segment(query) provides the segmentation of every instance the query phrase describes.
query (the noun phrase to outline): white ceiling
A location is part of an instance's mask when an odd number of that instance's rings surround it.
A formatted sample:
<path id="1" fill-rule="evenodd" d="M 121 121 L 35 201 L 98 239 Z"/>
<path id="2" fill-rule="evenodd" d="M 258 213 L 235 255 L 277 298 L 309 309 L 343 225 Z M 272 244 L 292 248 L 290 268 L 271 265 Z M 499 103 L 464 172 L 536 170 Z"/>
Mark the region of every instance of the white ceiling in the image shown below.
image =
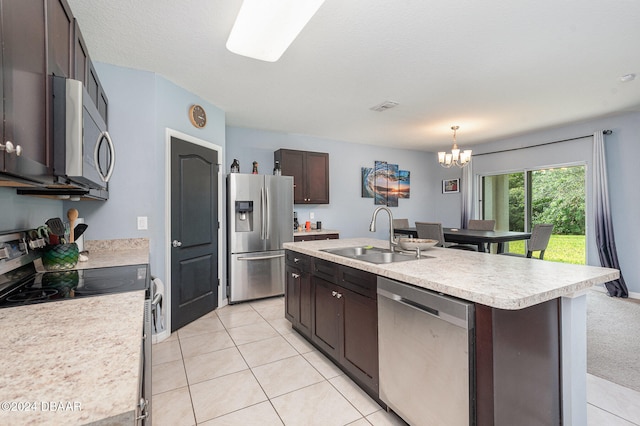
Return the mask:
<path id="1" fill-rule="evenodd" d="M 236 55 L 226 50 L 225 44 L 242 0 L 69 0 L 93 60 L 157 73 L 225 110 L 227 125 L 310 135 L 337 140 L 431 151 L 451 147 L 452 125 L 459 125 L 458 141 L 462 149 L 474 144 L 600 116 L 640 110 L 640 1 L 636 0 L 447 0 L 327 0 L 279 61 L 272 64 Z M 373 112 L 369 108 L 386 100 L 398 101 L 399 107 L 383 112 Z M 631 73 L 639 74 L 637 79 L 623 84 L 619 77 Z"/>

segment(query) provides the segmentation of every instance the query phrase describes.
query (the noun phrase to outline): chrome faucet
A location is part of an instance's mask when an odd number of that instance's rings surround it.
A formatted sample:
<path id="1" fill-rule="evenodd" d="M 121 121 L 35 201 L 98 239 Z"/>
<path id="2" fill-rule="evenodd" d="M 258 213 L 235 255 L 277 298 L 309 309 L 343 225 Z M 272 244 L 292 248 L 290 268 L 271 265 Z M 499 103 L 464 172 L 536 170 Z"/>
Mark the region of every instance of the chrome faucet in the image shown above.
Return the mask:
<path id="1" fill-rule="evenodd" d="M 394 248 L 399 244 L 395 240 L 394 236 L 393 217 L 391 210 L 387 207 L 381 206 L 376 209 L 373 214 L 369 229 L 371 233 L 376 231 L 376 218 L 379 211 L 383 210 L 387 212 L 389 216 L 389 237 L 390 249 L 393 253 L 395 251 Z"/>

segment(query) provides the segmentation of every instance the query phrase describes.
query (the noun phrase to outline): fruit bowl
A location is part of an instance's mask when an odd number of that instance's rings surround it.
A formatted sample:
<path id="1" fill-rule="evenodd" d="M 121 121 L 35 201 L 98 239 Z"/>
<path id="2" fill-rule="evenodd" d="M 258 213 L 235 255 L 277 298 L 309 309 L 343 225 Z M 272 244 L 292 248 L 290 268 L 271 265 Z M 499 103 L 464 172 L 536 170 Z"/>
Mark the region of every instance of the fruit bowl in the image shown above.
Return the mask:
<path id="1" fill-rule="evenodd" d="M 409 238 L 403 237 L 398 240 L 398 243 L 402 250 L 415 251 L 416 249 L 425 250 L 435 246 L 439 241 L 431 239 Z"/>

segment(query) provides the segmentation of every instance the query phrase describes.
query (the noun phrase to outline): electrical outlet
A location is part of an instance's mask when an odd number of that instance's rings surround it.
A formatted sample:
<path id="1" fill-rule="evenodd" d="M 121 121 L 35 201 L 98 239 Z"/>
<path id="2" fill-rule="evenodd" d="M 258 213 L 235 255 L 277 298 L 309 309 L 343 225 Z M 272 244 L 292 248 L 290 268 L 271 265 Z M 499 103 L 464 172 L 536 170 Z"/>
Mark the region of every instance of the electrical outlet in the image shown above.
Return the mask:
<path id="1" fill-rule="evenodd" d="M 137 229 L 140 230 L 147 230 L 148 228 L 148 218 L 145 216 L 141 216 L 137 217 Z"/>
<path id="2" fill-rule="evenodd" d="M 309 216 L 312 221 L 315 217 L 315 216 L 314 212 L 310 212 Z"/>

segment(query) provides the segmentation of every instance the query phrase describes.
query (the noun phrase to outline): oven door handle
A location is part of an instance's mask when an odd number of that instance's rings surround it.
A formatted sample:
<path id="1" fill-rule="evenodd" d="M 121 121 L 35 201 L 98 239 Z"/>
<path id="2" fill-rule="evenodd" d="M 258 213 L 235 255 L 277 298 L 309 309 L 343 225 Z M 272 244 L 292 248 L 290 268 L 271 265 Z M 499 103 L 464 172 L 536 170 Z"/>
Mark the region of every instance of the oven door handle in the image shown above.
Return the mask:
<path id="1" fill-rule="evenodd" d="M 152 305 L 152 307 L 154 310 L 156 306 L 162 302 L 162 294 L 159 293 L 155 295 L 151 303 Z"/>

